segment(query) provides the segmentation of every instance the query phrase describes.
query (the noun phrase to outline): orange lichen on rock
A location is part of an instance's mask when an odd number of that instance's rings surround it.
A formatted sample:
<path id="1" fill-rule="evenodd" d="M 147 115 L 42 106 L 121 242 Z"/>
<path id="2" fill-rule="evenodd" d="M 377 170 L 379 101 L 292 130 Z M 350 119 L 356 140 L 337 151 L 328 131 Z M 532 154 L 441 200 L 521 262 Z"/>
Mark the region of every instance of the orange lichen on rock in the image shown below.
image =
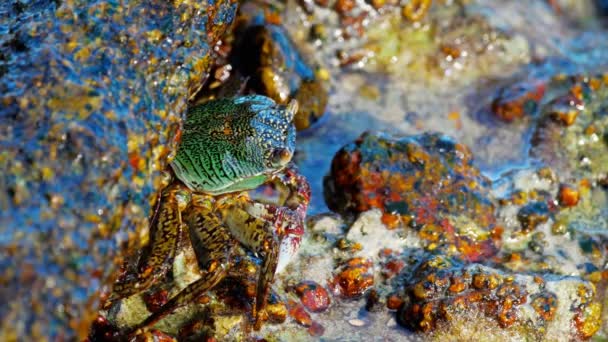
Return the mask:
<path id="1" fill-rule="evenodd" d="M 372 271 L 372 264 L 371 260 L 362 258 L 353 258 L 340 267 L 339 270 L 332 280 L 329 282 L 329 286 L 333 289 L 334 293 L 341 295 L 348 298 L 356 298 L 361 296 L 370 288 L 374 285 L 374 279 Z"/>
<path id="2" fill-rule="evenodd" d="M 435 329 L 440 321 L 450 321 L 455 314 L 461 315 L 464 310 L 479 310 L 487 316 L 492 317 L 503 327 L 513 326 L 517 318 L 518 307 L 527 301 L 527 292 L 523 286 L 500 274 L 491 272 L 481 267 L 460 265 L 457 261 L 438 256 L 424 262 L 413 272 L 413 276 L 406 285 L 404 292 L 403 304 L 398 313 L 398 319 L 400 323 L 415 330 L 427 332 Z"/>
<path id="3" fill-rule="evenodd" d="M 502 120 L 508 122 L 528 116 L 533 115 L 538 108 L 538 103 L 544 95 L 546 86 L 544 81 L 538 80 L 531 80 L 526 82 L 516 83 L 503 88 L 499 91 L 498 95 L 494 100 L 491 107 L 494 114 Z"/>
<path id="4" fill-rule="evenodd" d="M 317 283 L 313 281 L 303 281 L 296 285 L 295 290 L 296 294 L 299 296 L 302 303 L 309 311 L 314 312 L 322 312 L 326 310 L 329 306 L 331 302 L 329 295 L 326 289 Z"/>
<path id="5" fill-rule="evenodd" d="M 559 189 L 558 196 L 558 200 L 561 206 L 568 207 L 572 207 L 577 205 L 580 197 L 579 190 L 574 187 L 566 184 L 562 184 Z"/>
<path id="6" fill-rule="evenodd" d="M 391 229 L 403 224 L 419 231 L 420 237 L 432 244 L 452 245 L 469 260 L 478 260 L 494 255 L 500 236 L 492 233 L 496 223 L 493 204 L 489 194 L 490 183 L 472 164 L 472 155 L 467 147 L 444 135 L 431 133 L 415 136 L 396 137 L 378 133 L 364 133 L 354 143 L 344 146 L 334 157 L 330 173 L 325 179 L 325 197 L 330 209 L 343 213 L 359 213 L 376 207 L 383 211 L 382 221 Z M 461 224 L 464 217 L 469 224 Z"/>

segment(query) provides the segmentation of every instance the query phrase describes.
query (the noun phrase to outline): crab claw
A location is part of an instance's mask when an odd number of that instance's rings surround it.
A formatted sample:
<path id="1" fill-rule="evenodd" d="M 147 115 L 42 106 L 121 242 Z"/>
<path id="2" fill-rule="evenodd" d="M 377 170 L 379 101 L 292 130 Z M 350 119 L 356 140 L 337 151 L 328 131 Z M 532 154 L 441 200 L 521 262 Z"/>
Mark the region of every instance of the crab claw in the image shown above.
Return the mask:
<path id="1" fill-rule="evenodd" d="M 305 177 L 298 173 L 296 167 L 291 165 L 275 176 L 275 179 L 287 187 L 290 193 L 285 201 L 284 206 L 276 209 L 275 219 L 275 225 L 276 233 L 281 239 L 277 272 L 282 271 L 298 251 L 305 229 L 305 222 L 306 212 L 310 199 L 311 190 L 308 182 Z"/>
<path id="2" fill-rule="evenodd" d="M 277 272 L 281 272 L 289 263 L 298 251 L 304 232 L 304 218 L 296 212 L 286 208 L 279 209 L 278 221 L 276 226 L 276 233 L 280 236 L 282 236 L 278 259 Z"/>

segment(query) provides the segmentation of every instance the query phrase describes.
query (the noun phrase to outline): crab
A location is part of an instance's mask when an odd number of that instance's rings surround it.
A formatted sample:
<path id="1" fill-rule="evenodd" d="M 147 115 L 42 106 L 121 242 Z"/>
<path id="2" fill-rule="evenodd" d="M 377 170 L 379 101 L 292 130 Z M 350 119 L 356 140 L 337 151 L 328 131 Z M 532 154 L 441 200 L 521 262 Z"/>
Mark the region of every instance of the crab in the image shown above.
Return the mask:
<path id="1" fill-rule="evenodd" d="M 277 104 L 271 99 L 259 94 L 214 100 L 192 108 L 187 113 L 180 144 L 170 170 L 172 181 L 161 192 L 151 221 L 150 242 L 142 251 L 137 267 L 137 274 L 125 276 L 114 285 L 112 301 L 142 292 L 163 277 L 171 267 L 182 229 L 187 228 L 202 276 L 182 290 L 142 322 L 129 330 L 133 332 L 152 325 L 179 307 L 189 303 L 217 285 L 229 272 L 235 247 L 239 244 L 262 257 L 257 283 L 255 303 L 252 307 L 254 329 L 259 330 L 264 319 L 267 298 L 275 273 L 282 270 L 298 249 L 304 230 L 304 220 L 310 196 L 309 184 L 291 162 L 295 147 L 295 128 L 292 117 L 297 110 L 297 102 L 291 102 L 286 106 Z M 268 185 L 281 190 L 278 204 L 255 200 L 247 192 L 263 185 Z"/>

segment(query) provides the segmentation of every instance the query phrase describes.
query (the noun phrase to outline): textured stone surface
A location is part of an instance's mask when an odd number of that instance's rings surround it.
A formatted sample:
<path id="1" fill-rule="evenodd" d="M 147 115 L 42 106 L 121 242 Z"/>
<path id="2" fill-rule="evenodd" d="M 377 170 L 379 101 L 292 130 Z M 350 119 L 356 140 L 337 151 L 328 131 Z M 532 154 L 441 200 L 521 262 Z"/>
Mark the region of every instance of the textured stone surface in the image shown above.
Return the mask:
<path id="1" fill-rule="evenodd" d="M 0 6 L 0 115 L 2 121 L 0 136 L 0 251 L 4 256 L 0 261 L 1 339 L 46 337 L 51 339 L 85 337 L 101 289 L 114 269 L 120 247 L 138 235 L 147 224 L 151 201 L 161 182 L 160 172 L 175 144 L 173 140 L 189 98 L 205 80 L 212 45 L 233 17 L 237 5 L 229 1 L 133 1 L 129 2 L 68 0 L 64 1 L 5 1 Z"/>
<path id="2" fill-rule="evenodd" d="M 343 147 L 333 159 L 331 169 L 324 181 L 326 202 L 331 209 L 344 214 L 359 213 L 376 207 L 383 211 L 382 221 L 392 228 L 403 225 L 419 230 L 422 238 L 428 240 L 429 246 L 450 245 L 470 260 L 478 260 L 492 255 L 496 252 L 494 229 L 496 225 L 493 202 L 488 195 L 491 183 L 473 164 L 472 154 L 468 148 L 445 135 L 433 133 L 397 137 L 381 133 L 364 133 L 354 142 Z"/>

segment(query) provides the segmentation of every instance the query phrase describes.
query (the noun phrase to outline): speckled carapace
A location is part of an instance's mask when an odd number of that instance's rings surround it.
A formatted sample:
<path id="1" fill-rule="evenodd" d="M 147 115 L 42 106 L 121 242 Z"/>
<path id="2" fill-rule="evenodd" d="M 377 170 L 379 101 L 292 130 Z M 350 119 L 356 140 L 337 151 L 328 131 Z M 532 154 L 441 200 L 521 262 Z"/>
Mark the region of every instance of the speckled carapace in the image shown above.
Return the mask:
<path id="1" fill-rule="evenodd" d="M 175 159 L 171 164 L 178 178 L 192 190 L 212 194 L 216 194 L 253 189 L 266 181 L 269 174 L 281 169 L 290 161 L 295 149 L 295 129 L 292 122 L 293 116 L 297 108 L 296 102 L 292 102 L 286 107 L 278 105 L 269 98 L 257 95 L 215 100 L 193 108 L 189 110 L 183 129 L 182 140 Z"/>

